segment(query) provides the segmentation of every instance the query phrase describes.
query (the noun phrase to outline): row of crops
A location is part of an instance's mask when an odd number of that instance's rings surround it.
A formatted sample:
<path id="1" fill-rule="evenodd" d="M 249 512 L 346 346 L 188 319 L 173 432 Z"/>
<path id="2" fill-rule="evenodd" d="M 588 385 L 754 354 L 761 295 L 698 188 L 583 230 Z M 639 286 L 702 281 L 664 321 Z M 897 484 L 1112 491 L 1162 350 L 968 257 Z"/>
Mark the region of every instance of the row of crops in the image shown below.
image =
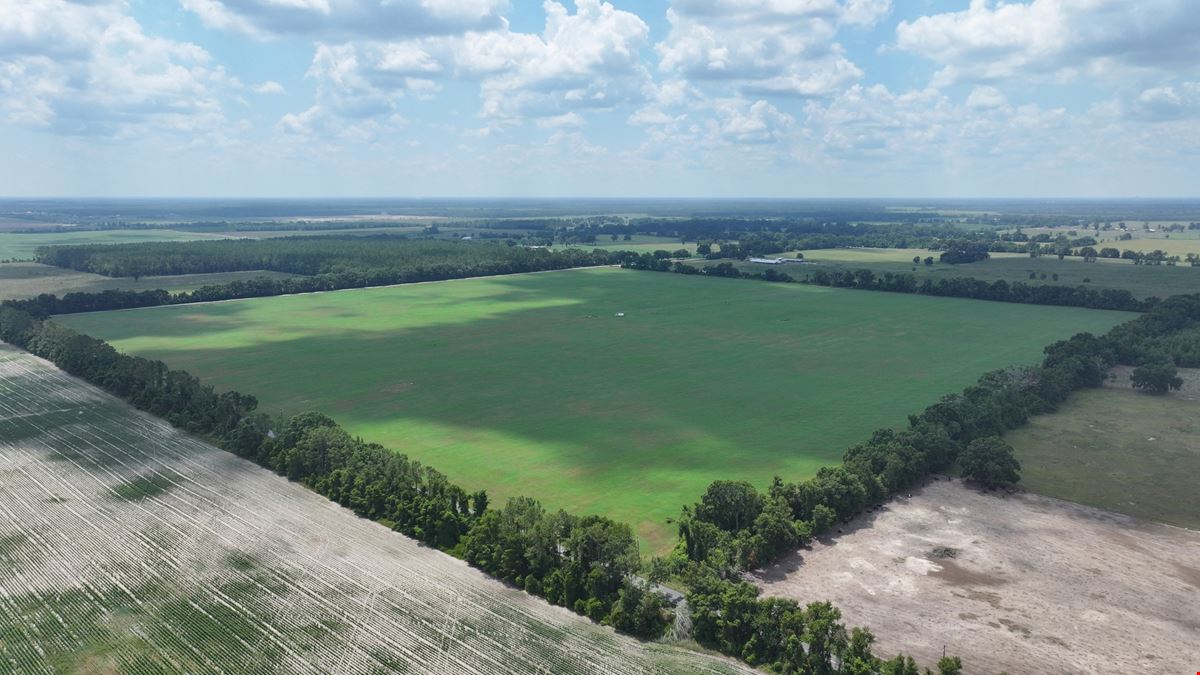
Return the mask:
<path id="1" fill-rule="evenodd" d="M 432 673 L 725 672 L 737 666 L 667 645 L 637 643 L 484 577 L 460 562 L 357 517 L 303 488 L 180 433 L 155 418 L 141 414 L 33 356 L 0 345 L 0 673 L 110 672 L 131 673 L 337 673 L 426 672 Z"/>

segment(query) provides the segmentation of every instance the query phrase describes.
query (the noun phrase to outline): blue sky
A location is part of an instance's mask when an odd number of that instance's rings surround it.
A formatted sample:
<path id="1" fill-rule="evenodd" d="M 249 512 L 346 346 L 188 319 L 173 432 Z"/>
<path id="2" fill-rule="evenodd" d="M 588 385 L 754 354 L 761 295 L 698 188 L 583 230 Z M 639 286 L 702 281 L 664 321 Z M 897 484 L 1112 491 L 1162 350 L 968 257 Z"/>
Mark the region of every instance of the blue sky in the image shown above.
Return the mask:
<path id="1" fill-rule="evenodd" d="M 1195 196 L 1200 154 L 1200 17 L 1193 0 L 609 0 L 6 0 L 0 0 L 0 196 L 775 196 L 780 197 Z"/>

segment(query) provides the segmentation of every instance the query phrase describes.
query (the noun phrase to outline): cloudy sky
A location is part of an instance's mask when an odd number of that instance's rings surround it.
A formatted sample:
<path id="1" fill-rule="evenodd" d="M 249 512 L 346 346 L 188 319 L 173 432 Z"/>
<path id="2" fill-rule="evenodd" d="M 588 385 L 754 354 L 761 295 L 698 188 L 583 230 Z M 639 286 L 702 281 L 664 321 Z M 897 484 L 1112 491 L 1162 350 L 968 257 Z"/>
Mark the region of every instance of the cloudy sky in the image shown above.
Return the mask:
<path id="1" fill-rule="evenodd" d="M 1195 0 L 360 0 L 0 0 L 0 195 L 100 196 L 1197 196 L 1200 143 L 1200 14 Z"/>

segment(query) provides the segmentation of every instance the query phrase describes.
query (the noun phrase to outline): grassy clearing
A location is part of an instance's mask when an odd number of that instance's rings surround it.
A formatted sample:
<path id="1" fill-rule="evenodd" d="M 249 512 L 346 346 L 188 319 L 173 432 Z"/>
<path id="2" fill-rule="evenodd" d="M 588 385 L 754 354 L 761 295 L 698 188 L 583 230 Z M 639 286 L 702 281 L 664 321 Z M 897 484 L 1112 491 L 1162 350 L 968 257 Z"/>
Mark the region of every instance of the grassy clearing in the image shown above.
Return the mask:
<path id="1" fill-rule="evenodd" d="M 0 232 L 0 260 L 33 260 L 36 248 L 41 246 L 60 245 L 105 244 L 174 241 L 189 241 L 201 239 L 224 238 L 219 235 L 168 230 L 144 229 L 146 230 L 116 230 L 51 233 L 40 232 L 28 233 Z"/>
<path id="2" fill-rule="evenodd" d="M 313 492 L 173 430 L 161 421 L 135 411 L 28 354 L 0 345 L 0 589 L 0 672 L 40 675 L 58 673 L 438 673 L 613 673 L 617 675 L 748 672 L 747 668 L 671 645 L 639 643 L 489 579 L 460 562 L 338 508 Z M 147 482 L 170 490 L 144 489 L 136 499 L 113 499 L 114 488 Z"/>
<path id="3" fill-rule="evenodd" d="M 1128 386 L 1129 369 L 1117 369 L 1117 380 L 1102 388 L 1078 392 L 1056 413 L 1035 418 L 1030 425 L 1012 432 L 1008 437 L 1023 467 L 1023 484 L 1028 490 L 1143 518 L 1200 530 L 1200 503 L 1197 499 L 1195 482 L 1180 478 L 1200 475 L 1200 371 L 1181 371 L 1186 381 L 1182 391 L 1159 397 L 1137 392 Z"/>
<path id="4" fill-rule="evenodd" d="M 665 250 L 669 252 L 685 249 L 694 254 L 698 245 L 694 241 L 684 244 L 677 238 L 652 236 L 653 235 L 631 235 L 631 241 L 620 239 L 614 241 L 609 237 L 599 237 L 594 244 L 574 245 L 568 247 L 589 250 L 597 248 L 613 251 L 631 251 L 639 253 L 652 253 L 658 250 Z M 568 248 L 560 245 L 554 248 Z"/>
<path id="5" fill-rule="evenodd" d="M 764 488 L 776 474 L 796 480 L 840 459 L 844 450 L 877 428 L 904 424 L 906 415 L 975 381 L 985 370 L 1038 360 L 1044 344 L 1080 331 L 1102 332 L 1129 314 L 855 291 L 609 269 L 593 269 L 60 317 L 57 321 L 109 341 L 123 351 L 164 360 L 220 387 L 254 393 L 268 413 L 324 410 L 353 432 L 432 464 L 469 489 L 487 488 L 496 500 L 519 494 L 537 497 L 553 508 L 603 514 L 632 523 L 650 549 L 660 551 L 674 543 L 673 517 L 717 478 L 746 479 Z"/>
<path id="6" fill-rule="evenodd" d="M 93 293 L 108 290 L 143 290 L 164 289 L 174 293 L 194 290 L 206 285 L 220 285 L 239 280 L 248 280 L 261 277 L 276 279 L 295 277 L 293 274 L 263 270 L 253 271 L 167 276 L 147 276 L 135 280 L 131 277 L 115 278 L 29 262 L 0 263 L 0 300 L 29 298 L 45 293 L 61 296 L 71 292 L 84 292 Z"/>

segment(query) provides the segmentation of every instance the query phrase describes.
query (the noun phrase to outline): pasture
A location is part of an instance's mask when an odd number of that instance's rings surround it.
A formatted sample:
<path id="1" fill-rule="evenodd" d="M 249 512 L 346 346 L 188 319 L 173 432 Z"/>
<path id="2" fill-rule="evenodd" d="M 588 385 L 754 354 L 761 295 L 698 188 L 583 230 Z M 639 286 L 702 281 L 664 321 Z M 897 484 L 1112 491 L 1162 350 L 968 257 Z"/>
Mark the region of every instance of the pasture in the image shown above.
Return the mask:
<path id="1" fill-rule="evenodd" d="M 578 248 L 590 251 L 597 248 L 612 251 L 630 251 L 638 253 L 652 253 L 658 250 L 673 252 L 684 248 L 694 255 L 698 244 L 694 241 L 682 244 L 679 238 L 664 237 L 649 235 L 637 234 L 632 236 L 628 242 L 621 237 L 614 241 L 610 236 L 599 236 L 596 242 L 591 244 L 573 244 L 569 246 L 558 245 L 554 248 Z M 719 246 L 715 247 L 719 250 Z"/>
<path id="2" fill-rule="evenodd" d="M 1180 480 L 1180 476 L 1200 476 L 1200 370 L 1180 370 L 1185 383 L 1180 391 L 1157 397 L 1131 389 L 1128 379 L 1131 369 L 1121 367 L 1104 387 L 1076 392 L 1056 413 L 1033 418 L 1029 424 L 1006 435 L 1022 465 L 1024 487 L 1048 495 L 1143 518 L 1200 530 L 1200 505 L 1194 481 Z"/>
<path id="3" fill-rule="evenodd" d="M 506 673 L 733 673 L 750 669 L 677 646 L 638 642 L 492 580 L 461 562 L 352 514 L 307 489 L 188 436 L 59 371 L 45 361 L 0 345 L 0 672 L 36 675 L 59 673 L 247 673 L 251 674 Z"/>
<path id="4" fill-rule="evenodd" d="M 62 232 L 32 232 L 28 233 L 0 232 L 0 261 L 9 260 L 33 260 L 37 247 L 58 245 L 109 244 L 147 242 L 180 241 L 189 241 L 202 239 L 225 238 L 219 235 L 161 229 L 140 229 L 138 230 L 117 230 Z"/>
<path id="5" fill-rule="evenodd" d="M 136 280 L 131 277 L 115 278 L 30 262 L 0 263 L 0 300 L 29 298 L 45 293 L 61 296 L 71 292 L 82 292 L 93 293 L 108 290 L 128 290 L 137 291 L 163 289 L 175 293 L 194 290 L 206 285 L 219 285 L 241 280 L 249 280 L 262 277 L 277 279 L 298 276 L 293 274 L 262 270 L 238 272 L 142 277 Z"/>
<path id="6" fill-rule="evenodd" d="M 255 394 L 266 413 L 326 412 L 354 433 L 435 466 L 468 489 L 486 488 L 498 504 L 514 494 L 536 497 L 552 508 L 607 515 L 631 524 L 651 551 L 662 552 L 676 540 L 671 520 L 715 479 L 745 479 L 764 489 L 776 474 L 793 481 L 810 475 L 878 428 L 897 426 L 942 395 L 972 384 L 984 371 L 1040 360 L 1042 346 L 1080 331 L 1103 332 L 1131 314 L 858 291 L 599 268 L 59 317 L 55 321 L 109 341 L 122 351 L 163 360 L 218 387 Z"/>

